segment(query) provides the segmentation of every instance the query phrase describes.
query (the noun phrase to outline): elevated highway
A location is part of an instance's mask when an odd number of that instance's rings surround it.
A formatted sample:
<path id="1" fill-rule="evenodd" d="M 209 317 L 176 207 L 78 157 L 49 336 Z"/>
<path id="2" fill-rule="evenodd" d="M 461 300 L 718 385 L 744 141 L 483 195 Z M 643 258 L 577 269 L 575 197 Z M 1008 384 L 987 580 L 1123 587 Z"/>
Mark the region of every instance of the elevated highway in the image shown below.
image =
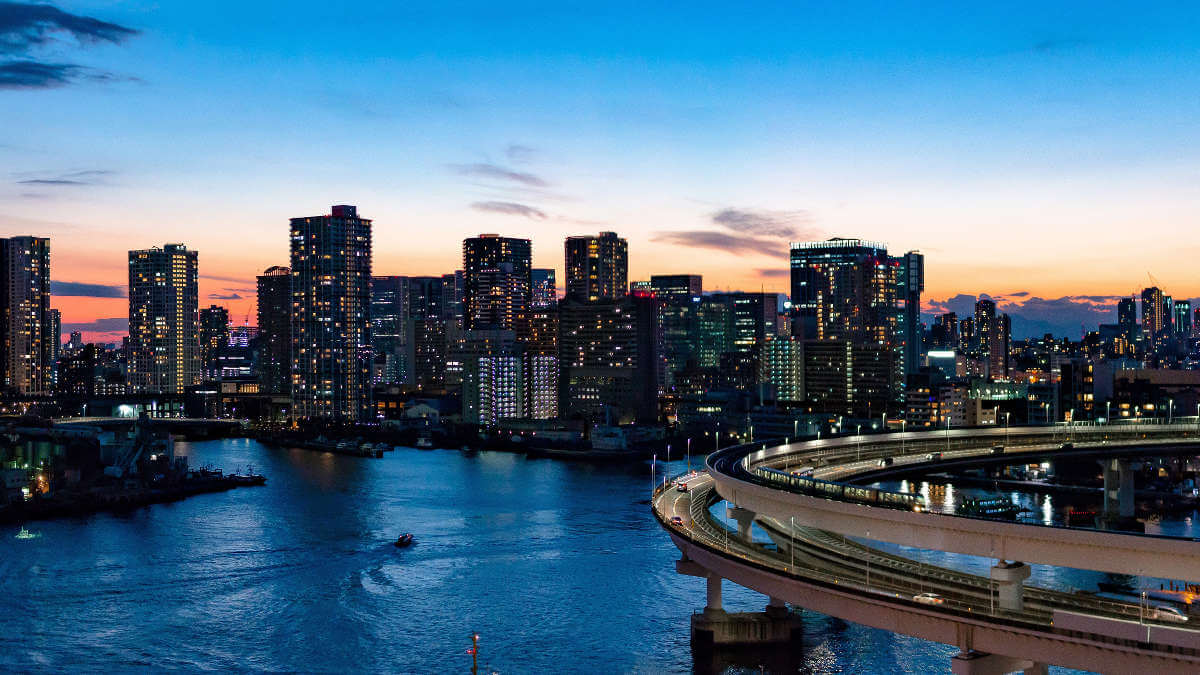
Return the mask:
<path id="1" fill-rule="evenodd" d="M 1196 424 L 1097 427 L 966 430 L 831 439 L 772 447 L 759 444 L 724 449 L 708 457 L 708 472 L 690 479 L 685 493 L 668 484 L 654 493 L 654 512 L 683 554 L 678 571 L 708 579 L 707 614 L 720 614 L 722 578 L 766 594 L 775 608 L 785 602 L 863 624 L 960 647 L 952 665 L 955 673 L 1044 672 L 1045 663 L 1102 672 L 1197 672 L 1200 668 L 1200 633 L 1185 624 L 1159 622 L 1155 608 L 1023 585 L 1030 569 L 1019 561 L 1188 580 L 1200 577 L 1200 542 L 1175 538 L 1005 522 L 864 503 L 863 491 L 816 495 L 781 478 L 800 472 L 847 487 L 888 476 L 974 462 L 1017 463 L 1065 456 L 1106 458 L 1140 454 L 1196 454 L 1200 445 Z M 990 578 L 931 566 L 861 545 L 848 536 L 998 559 Z M 739 524 L 734 531 L 711 518 L 709 506 L 722 497 L 734 504 L 727 515 Z M 755 542 L 749 533 L 756 522 L 771 542 Z M 923 604 L 913 598 L 923 593 L 936 593 L 936 605 Z"/>

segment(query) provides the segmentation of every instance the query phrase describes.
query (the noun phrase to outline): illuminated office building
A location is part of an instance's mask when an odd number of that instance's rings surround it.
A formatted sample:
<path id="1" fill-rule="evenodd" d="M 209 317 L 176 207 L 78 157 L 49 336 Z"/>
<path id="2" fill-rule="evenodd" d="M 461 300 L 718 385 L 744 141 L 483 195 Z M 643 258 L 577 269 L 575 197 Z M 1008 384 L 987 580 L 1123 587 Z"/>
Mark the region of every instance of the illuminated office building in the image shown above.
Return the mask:
<path id="1" fill-rule="evenodd" d="M 198 305 L 198 259 L 196 251 L 191 251 L 181 244 L 168 244 L 161 248 L 129 251 L 129 296 L 128 382 L 131 392 L 182 394 L 187 387 L 197 383 L 201 375 Z"/>

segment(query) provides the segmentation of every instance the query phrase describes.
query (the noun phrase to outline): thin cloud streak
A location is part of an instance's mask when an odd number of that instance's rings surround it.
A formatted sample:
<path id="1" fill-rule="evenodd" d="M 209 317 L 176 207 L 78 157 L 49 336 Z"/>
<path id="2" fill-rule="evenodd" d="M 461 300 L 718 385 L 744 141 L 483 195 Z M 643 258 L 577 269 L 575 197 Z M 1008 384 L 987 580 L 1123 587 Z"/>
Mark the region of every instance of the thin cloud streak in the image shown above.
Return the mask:
<path id="1" fill-rule="evenodd" d="M 548 182 L 535 174 L 518 171 L 490 163 L 475 163 L 471 164 L 450 164 L 450 169 L 459 175 L 479 177 L 502 181 L 532 187 L 544 188 L 549 186 Z"/>
<path id="2" fill-rule="evenodd" d="M 521 216 L 536 220 L 544 220 L 548 217 L 546 213 L 534 207 L 523 204 L 513 202 L 491 201 L 477 202 L 471 204 L 471 208 L 478 211 L 508 215 Z"/>

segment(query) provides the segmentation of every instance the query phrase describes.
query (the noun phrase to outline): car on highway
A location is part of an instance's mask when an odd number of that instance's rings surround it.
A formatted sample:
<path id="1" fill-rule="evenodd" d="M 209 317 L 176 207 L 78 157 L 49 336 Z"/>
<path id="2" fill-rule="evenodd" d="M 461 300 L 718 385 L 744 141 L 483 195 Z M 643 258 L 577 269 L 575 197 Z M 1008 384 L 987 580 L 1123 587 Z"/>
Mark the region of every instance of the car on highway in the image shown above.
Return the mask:
<path id="1" fill-rule="evenodd" d="M 942 453 L 940 452 L 927 453 L 924 460 L 929 461 L 940 461 L 942 458 Z"/>
<path id="2" fill-rule="evenodd" d="M 877 467 L 885 467 L 892 466 L 894 461 L 892 457 L 882 457 L 877 462 Z"/>
<path id="3" fill-rule="evenodd" d="M 1151 620 L 1156 620 L 1175 623 L 1185 623 L 1189 620 L 1187 616 L 1177 608 L 1166 606 L 1159 606 L 1153 608 L 1148 618 Z"/>
<path id="4" fill-rule="evenodd" d="M 933 593 L 922 593 L 912 597 L 913 601 L 922 604 L 939 606 L 945 604 L 945 599 L 940 595 Z"/>
<path id="5" fill-rule="evenodd" d="M 688 492 L 689 488 L 688 489 L 688 484 L 686 480 L 677 481 L 676 486 L 679 492 Z"/>
<path id="6" fill-rule="evenodd" d="M 683 521 L 682 517 L 678 516 L 672 516 L 671 521 L 672 525 L 679 526 L 683 527 Z"/>

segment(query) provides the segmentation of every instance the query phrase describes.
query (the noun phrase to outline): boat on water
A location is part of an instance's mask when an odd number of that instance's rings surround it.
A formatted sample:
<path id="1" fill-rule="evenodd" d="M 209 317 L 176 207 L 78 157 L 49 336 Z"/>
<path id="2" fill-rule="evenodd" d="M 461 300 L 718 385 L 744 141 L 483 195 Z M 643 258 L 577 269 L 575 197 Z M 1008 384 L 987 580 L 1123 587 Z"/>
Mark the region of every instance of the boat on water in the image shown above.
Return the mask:
<path id="1" fill-rule="evenodd" d="M 394 543 L 394 546 L 398 548 L 405 548 L 411 545 L 414 541 L 414 536 L 410 533 L 406 533 L 399 536 Z"/>
<path id="2" fill-rule="evenodd" d="M 421 436 L 416 439 L 415 447 L 422 449 L 433 449 L 433 443 L 431 438 L 427 436 Z"/>
<path id="3" fill-rule="evenodd" d="M 23 525 L 19 531 L 15 538 L 22 540 L 35 539 L 40 537 L 42 535 L 39 533 L 32 533 L 27 530 Z"/>
<path id="4" fill-rule="evenodd" d="M 975 499 L 968 498 L 964 500 L 957 510 L 957 514 L 974 517 L 1004 519 L 1013 520 L 1021 512 L 1021 508 L 1005 498 Z"/>

